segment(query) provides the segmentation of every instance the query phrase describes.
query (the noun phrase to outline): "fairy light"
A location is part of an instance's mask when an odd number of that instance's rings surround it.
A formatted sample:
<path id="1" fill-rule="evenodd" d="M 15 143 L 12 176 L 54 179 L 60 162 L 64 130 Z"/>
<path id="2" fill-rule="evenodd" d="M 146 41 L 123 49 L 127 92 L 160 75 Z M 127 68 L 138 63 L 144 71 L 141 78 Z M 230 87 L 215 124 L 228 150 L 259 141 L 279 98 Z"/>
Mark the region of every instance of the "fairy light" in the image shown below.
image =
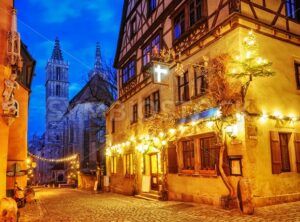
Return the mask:
<path id="1" fill-rule="evenodd" d="M 209 121 L 206 123 L 206 127 L 211 128 L 213 127 L 214 123 L 213 121 Z"/>
<path id="2" fill-rule="evenodd" d="M 169 133 L 170 135 L 174 135 L 176 133 L 176 129 L 172 128 L 170 130 L 169 128 Z"/>
<path id="3" fill-rule="evenodd" d="M 267 121 L 268 117 L 268 115 L 264 113 L 263 114 L 260 118 L 260 122 L 263 123 L 265 123 Z"/>
<path id="4" fill-rule="evenodd" d="M 43 161 L 48 162 L 56 163 L 69 162 L 77 158 L 78 156 L 78 154 L 75 154 L 71 156 L 63 158 L 55 159 L 51 159 L 38 156 L 29 152 L 28 154 L 32 157 L 39 160 Z"/>

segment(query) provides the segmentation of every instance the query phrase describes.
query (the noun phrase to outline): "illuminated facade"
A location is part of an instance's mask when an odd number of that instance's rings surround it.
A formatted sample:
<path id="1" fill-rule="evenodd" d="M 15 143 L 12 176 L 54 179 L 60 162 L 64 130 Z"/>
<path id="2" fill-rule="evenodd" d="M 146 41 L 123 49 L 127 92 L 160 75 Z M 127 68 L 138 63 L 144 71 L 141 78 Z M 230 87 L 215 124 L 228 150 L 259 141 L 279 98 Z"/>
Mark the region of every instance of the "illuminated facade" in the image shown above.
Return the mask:
<path id="1" fill-rule="evenodd" d="M 13 189 L 16 181 L 20 187 L 25 187 L 27 183 L 26 167 L 27 148 L 28 114 L 28 105 L 31 85 L 35 64 L 34 60 L 29 53 L 26 46 L 23 43 L 17 30 L 16 11 L 13 0 L 6 0 L 1 2 L 1 14 L 6 15 L 0 17 L 0 90 L 1 94 L 0 99 L 0 145 L 1 149 L 0 154 L 0 198 L 7 196 L 5 191 Z"/>
<path id="2" fill-rule="evenodd" d="M 162 199 L 192 201 L 230 207 L 250 203 L 254 206 L 259 206 L 300 199 L 300 178 L 299 174 L 300 148 L 299 138 L 300 132 L 299 74 L 300 70 L 300 18 L 299 1 L 271 1 L 215 0 L 211 1 L 201 0 L 174 1 L 168 0 L 132 1 L 124 1 L 124 6 L 118 46 L 114 64 L 118 71 L 118 100 L 106 113 L 107 139 L 107 166 L 111 191 L 129 194 L 157 193 Z M 218 121 L 225 115 L 219 108 L 224 101 L 219 101 L 216 107 L 212 106 L 207 95 L 206 63 L 221 55 L 227 54 L 233 56 L 245 53 L 245 59 L 252 59 L 255 55 L 243 50 L 243 43 L 255 44 L 245 38 L 250 33 L 255 35 L 259 54 L 268 60 L 254 59 L 257 65 L 272 63 L 271 69 L 276 75 L 263 78 L 251 78 L 247 87 L 247 94 L 243 91 L 243 107 L 235 115 L 235 124 L 224 126 L 222 138 L 226 148 L 223 156 L 219 154 L 222 146 L 216 131 Z M 227 196 L 235 198 L 240 201 L 230 201 Z M 248 80 L 241 78 L 241 83 L 245 85 Z M 231 75 L 239 72 L 233 69 Z"/>

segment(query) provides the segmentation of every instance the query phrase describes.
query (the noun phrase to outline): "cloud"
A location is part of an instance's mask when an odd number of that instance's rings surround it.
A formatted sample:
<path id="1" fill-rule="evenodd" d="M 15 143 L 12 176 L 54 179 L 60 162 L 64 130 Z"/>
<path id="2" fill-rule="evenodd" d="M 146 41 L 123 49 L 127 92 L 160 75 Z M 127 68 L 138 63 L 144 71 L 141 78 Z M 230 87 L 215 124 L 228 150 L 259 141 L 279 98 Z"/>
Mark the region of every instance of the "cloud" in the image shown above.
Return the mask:
<path id="1" fill-rule="evenodd" d="M 119 1 L 113 1 L 109 3 L 105 0 L 84 1 L 84 0 L 79 1 L 69 0 L 57 1 L 59 0 L 42 0 L 44 1 L 36 0 L 29 0 L 31 4 L 38 5 L 43 11 L 44 16 L 43 17 L 44 22 L 49 23 L 62 23 L 69 19 L 76 18 L 80 16 L 84 12 L 88 11 L 96 13 L 100 15 L 100 17 L 110 19 L 113 13 L 112 14 L 114 4 L 118 4 Z"/>

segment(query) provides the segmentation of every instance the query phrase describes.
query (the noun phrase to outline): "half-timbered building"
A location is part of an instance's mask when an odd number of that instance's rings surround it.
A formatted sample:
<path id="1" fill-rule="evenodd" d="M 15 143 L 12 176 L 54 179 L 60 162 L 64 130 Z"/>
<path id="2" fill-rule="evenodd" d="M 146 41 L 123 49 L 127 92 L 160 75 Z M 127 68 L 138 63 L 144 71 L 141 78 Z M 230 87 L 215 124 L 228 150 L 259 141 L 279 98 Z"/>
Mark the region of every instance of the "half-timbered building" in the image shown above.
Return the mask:
<path id="1" fill-rule="evenodd" d="M 109 188 L 113 191 L 132 195 L 141 194 L 149 197 L 157 195 L 163 199 L 199 202 L 226 206 L 226 197 L 230 191 L 219 171 L 224 171 L 233 187 L 233 193 L 247 193 L 253 204 L 257 206 L 300 199 L 300 147 L 299 143 L 300 135 L 300 94 L 300 0 L 161 0 L 125 0 L 114 66 L 118 69 L 118 99 L 106 113 L 107 141 L 107 170 L 110 181 Z M 272 68 L 276 75 L 266 78 L 258 78 L 251 82 L 245 101 L 245 109 L 238 130 L 238 135 L 233 139 L 231 130 L 226 140 L 226 153 L 223 158 L 223 167 L 219 163 L 220 155 L 216 140 L 216 135 L 210 124 L 200 127 L 198 122 L 213 115 L 218 115 L 218 110 L 208 105 L 206 94 L 207 83 L 202 69 L 195 65 L 223 54 L 233 55 L 240 51 L 245 37 L 249 31 L 254 33 L 259 49 L 259 53 L 273 63 Z M 248 192 L 237 187 L 241 179 L 247 179 Z M 157 63 L 155 58 L 163 55 L 165 63 Z M 178 62 L 169 62 L 173 57 Z"/>

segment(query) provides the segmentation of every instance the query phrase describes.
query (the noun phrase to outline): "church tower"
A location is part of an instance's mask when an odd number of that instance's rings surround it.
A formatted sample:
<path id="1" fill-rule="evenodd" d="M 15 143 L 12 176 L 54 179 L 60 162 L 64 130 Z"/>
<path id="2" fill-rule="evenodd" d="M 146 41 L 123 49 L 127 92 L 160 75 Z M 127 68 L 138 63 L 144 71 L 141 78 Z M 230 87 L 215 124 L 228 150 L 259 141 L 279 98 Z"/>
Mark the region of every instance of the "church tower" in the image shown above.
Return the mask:
<path id="1" fill-rule="evenodd" d="M 68 104 L 68 88 L 69 90 L 68 74 L 69 64 L 64 61 L 60 46 L 59 40 L 56 38 L 52 55 L 48 62 L 46 66 L 46 131 L 45 138 L 46 154 L 47 158 L 57 158 L 63 156 L 63 123 L 62 118 L 64 114 L 67 110 Z"/>

